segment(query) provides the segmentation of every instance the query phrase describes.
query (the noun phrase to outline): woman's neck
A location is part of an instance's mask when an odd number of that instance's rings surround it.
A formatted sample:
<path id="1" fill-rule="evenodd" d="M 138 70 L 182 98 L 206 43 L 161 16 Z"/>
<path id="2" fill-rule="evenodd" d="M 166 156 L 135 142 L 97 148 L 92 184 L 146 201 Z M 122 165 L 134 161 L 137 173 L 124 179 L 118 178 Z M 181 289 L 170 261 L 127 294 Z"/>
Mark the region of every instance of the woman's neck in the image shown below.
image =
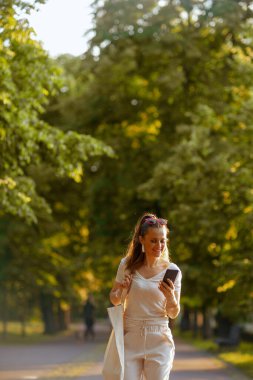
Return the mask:
<path id="1" fill-rule="evenodd" d="M 157 258 L 150 258 L 146 257 L 144 262 L 144 266 L 148 268 L 153 268 L 159 265 L 159 259 Z"/>

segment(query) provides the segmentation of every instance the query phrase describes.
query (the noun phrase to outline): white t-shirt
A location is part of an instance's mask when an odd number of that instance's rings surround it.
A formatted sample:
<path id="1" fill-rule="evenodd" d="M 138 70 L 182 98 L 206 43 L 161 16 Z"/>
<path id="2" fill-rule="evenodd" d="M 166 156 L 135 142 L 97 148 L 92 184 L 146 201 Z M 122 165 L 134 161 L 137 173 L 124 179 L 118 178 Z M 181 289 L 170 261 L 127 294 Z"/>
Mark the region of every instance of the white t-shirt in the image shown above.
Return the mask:
<path id="1" fill-rule="evenodd" d="M 173 263 L 169 263 L 168 267 L 154 276 L 148 279 L 146 279 L 137 271 L 133 274 L 131 286 L 125 302 L 125 316 L 129 318 L 140 319 L 147 319 L 162 318 L 166 317 L 166 299 L 162 292 L 158 289 L 159 283 L 163 278 L 166 269 L 177 269 L 179 272 L 174 283 L 175 291 L 180 293 L 181 289 L 181 284 L 182 274 L 178 266 Z M 124 280 L 126 265 L 126 258 L 123 258 L 120 263 L 115 280 L 120 283 Z"/>

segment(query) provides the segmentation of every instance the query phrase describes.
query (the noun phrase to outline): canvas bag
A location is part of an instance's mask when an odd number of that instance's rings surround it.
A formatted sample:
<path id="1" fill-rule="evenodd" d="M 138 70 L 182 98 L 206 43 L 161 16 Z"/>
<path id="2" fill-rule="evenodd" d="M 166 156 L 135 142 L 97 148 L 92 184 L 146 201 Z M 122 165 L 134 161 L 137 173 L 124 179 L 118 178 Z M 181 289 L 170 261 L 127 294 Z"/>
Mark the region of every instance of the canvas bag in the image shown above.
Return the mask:
<path id="1" fill-rule="evenodd" d="M 124 337 L 123 316 L 124 308 L 123 304 L 116 306 L 107 308 L 110 320 L 113 328 L 107 345 L 104 357 L 103 369 L 102 372 L 104 380 L 123 380 L 124 376 Z"/>
<path id="2" fill-rule="evenodd" d="M 104 380 L 124 380 L 124 318 L 125 302 L 128 290 L 124 288 L 121 297 L 121 304 L 116 306 L 109 307 L 107 310 L 112 326 L 112 330 L 105 352 L 102 373 Z M 128 273 L 128 271 L 124 271 L 124 273 Z"/>

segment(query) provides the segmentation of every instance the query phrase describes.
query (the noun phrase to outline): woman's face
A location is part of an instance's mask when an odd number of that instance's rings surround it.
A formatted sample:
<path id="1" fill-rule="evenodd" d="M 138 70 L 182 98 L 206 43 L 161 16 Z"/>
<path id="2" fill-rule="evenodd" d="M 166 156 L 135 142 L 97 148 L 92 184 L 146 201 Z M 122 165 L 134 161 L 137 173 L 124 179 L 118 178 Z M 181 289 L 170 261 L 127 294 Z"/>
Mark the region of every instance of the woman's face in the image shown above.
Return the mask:
<path id="1" fill-rule="evenodd" d="M 140 236 L 140 242 L 144 245 L 145 255 L 152 259 L 159 258 L 163 252 L 166 244 L 167 238 L 167 232 L 165 227 L 157 228 L 153 228 L 149 227 L 144 237 Z"/>

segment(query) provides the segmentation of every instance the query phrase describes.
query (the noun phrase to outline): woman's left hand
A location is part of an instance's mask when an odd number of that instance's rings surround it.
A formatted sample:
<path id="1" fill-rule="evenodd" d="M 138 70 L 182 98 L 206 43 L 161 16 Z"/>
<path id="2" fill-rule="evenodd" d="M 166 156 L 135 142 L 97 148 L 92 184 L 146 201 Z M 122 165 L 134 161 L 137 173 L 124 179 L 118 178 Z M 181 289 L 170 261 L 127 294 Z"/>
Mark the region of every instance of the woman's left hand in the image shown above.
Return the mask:
<path id="1" fill-rule="evenodd" d="M 167 279 L 168 285 L 166 282 L 162 281 L 161 281 L 159 285 L 159 289 L 160 289 L 166 298 L 167 302 L 167 307 L 174 307 L 178 305 L 177 300 L 175 296 L 175 288 L 173 282 L 169 279 Z"/>

